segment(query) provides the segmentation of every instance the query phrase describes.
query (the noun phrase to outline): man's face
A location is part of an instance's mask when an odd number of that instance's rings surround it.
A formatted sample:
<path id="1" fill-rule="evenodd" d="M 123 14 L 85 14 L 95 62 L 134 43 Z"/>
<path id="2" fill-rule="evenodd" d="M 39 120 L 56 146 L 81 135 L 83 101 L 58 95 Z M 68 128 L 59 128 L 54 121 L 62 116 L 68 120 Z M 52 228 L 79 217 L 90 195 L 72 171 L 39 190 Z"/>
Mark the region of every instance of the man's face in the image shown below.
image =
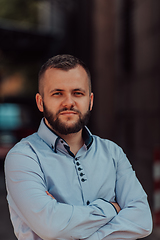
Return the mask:
<path id="1" fill-rule="evenodd" d="M 92 108 L 93 102 L 93 93 L 90 94 L 89 91 L 88 76 L 85 70 L 79 65 L 71 70 L 66 71 L 59 69 L 55 69 L 53 68 L 49 69 L 45 72 L 43 82 L 44 80 L 43 99 L 38 93 L 36 97 L 38 107 L 40 111 L 44 113 L 45 120 L 47 125 L 56 132 L 63 135 L 79 132 L 87 123 L 89 118 L 90 112 Z"/>

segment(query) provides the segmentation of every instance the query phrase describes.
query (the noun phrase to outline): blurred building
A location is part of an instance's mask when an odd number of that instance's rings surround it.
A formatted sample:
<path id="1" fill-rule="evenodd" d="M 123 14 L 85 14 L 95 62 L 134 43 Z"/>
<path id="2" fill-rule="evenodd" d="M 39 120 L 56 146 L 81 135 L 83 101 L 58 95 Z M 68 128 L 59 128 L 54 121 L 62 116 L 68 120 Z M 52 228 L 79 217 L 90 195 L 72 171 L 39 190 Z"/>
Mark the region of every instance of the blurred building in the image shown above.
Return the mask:
<path id="1" fill-rule="evenodd" d="M 117 1 L 117 13 L 116 18 L 117 26 L 116 61 L 117 101 L 116 121 L 118 130 L 117 130 L 119 141 L 127 152 L 130 158 L 138 176 L 149 196 L 149 201 L 152 207 L 152 210 L 158 214 L 155 221 L 160 227 L 160 157 L 158 160 L 158 154 L 160 147 L 160 72 L 159 68 L 160 48 L 159 42 L 160 38 L 159 26 L 160 22 L 159 12 L 160 8 L 160 1 L 149 1 L 123 0 L 121 1 Z"/>
<path id="2" fill-rule="evenodd" d="M 160 137 L 160 70 L 159 66 L 160 52 L 160 29 L 159 31 L 160 19 L 159 15 L 160 7 L 160 0 L 148 0 L 144 1 L 130 0 L 45 0 L 30 1 L 37 5 L 37 22 L 32 25 L 22 24 L 17 24 L 17 21 L 13 21 L 0 18 L 0 58 L 2 63 L 0 69 L 0 85 L 6 92 L 0 92 L 1 98 L 1 102 L 5 102 L 6 97 L 23 96 L 27 93 L 26 97 L 33 98 L 37 88 L 37 76 L 40 65 L 51 56 L 61 53 L 66 53 L 73 54 L 85 61 L 91 70 L 93 87 L 95 95 L 95 102 L 91 120 L 89 126 L 92 132 L 106 138 L 113 140 L 123 148 L 136 171 L 137 175 L 148 195 L 153 214 L 157 214 L 154 220 L 156 226 L 160 226 L 160 165 L 159 161 Z M 18 87 L 13 88 L 8 95 L 9 88 L 4 86 L 9 82 Z"/>
<path id="3" fill-rule="evenodd" d="M 160 227 L 160 70 L 159 66 L 160 50 L 160 32 L 159 28 L 160 22 L 159 12 L 160 8 L 160 2 L 149 0 L 145 1 L 131 0 L 118 0 L 112 1 L 94 0 L 92 7 L 92 57 L 93 83 L 96 101 L 93 113 L 93 128 L 96 133 L 115 141 L 123 148 L 131 162 L 140 180 L 148 195 L 150 204 L 153 212 L 155 225 Z"/>

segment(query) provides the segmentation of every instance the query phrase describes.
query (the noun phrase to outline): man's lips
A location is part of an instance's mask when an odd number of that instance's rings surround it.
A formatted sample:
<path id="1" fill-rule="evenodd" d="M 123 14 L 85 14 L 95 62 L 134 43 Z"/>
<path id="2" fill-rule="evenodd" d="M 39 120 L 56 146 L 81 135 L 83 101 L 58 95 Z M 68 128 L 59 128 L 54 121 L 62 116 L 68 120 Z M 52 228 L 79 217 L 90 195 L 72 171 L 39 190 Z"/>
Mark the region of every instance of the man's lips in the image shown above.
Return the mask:
<path id="1" fill-rule="evenodd" d="M 61 115 L 72 115 L 79 114 L 77 112 L 73 111 L 69 111 L 71 110 L 67 111 L 63 111 L 58 114 Z"/>

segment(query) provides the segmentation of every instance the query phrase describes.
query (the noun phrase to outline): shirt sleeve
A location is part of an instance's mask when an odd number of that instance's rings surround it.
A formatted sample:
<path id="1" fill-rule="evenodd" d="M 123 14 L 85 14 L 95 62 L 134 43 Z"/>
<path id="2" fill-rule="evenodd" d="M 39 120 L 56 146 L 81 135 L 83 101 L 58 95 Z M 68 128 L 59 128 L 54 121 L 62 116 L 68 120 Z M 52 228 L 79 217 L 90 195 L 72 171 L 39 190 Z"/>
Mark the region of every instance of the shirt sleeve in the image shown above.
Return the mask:
<path id="1" fill-rule="evenodd" d="M 122 209 L 118 214 L 118 215 L 105 225 L 101 227 L 98 231 L 88 238 L 86 240 L 93 240 L 97 238 L 97 234 L 99 240 L 103 239 L 108 240 L 134 239 L 138 239 L 146 236 L 150 234 L 152 230 L 152 218 L 148 202 L 147 200 L 147 196 L 143 189 L 134 172 L 131 165 L 122 150 L 120 150 L 119 161 L 115 164 L 117 164 L 117 171 L 116 190 L 115 188 L 116 194 L 116 201 Z"/>
<path id="2" fill-rule="evenodd" d="M 17 152 L 10 152 L 7 157 L 5 163 L 6 184 L 7 188 L 9 205 L 23 222 L 34 232 L 41 238 L 46 240 L 57 239 L 83 239 L 88 237 L 91 235 L 117 215 L 117 214 L 114 208 L 111 204 L 100 199 L 96 200 L 87 206 L 74 206 L 57 202 L 44 192 L 48 190 L 46 188 L 44 175 L 39 163 L 35 157 L 34 153 L 30 156 Z M 19 231 L 19 225 L 15 231 Z M 14 226 L 14 219 L 13 224 Z"/>

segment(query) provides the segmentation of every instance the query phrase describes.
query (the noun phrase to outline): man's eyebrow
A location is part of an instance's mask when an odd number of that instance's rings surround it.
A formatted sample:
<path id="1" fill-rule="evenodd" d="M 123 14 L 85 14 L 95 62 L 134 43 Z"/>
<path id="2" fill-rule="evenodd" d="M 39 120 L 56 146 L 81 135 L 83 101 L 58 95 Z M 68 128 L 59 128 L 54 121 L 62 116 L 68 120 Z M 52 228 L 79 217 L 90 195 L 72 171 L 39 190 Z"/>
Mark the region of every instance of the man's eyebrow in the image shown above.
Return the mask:
<path id="1" fill-rule="evenodd" d="M 84 89 L 80 88 L 75 88 L 77 89 L 73 89 L 73 91 L 80 91 L 84 93 L 86 92 Z"/>
<path id="2" fill-rule="evenodd" d="M 62 89 L 54 89 L 50 91 L 50 93 L 55 92 L 61 92 L 65 90 Z"/>
<path id="3" fill-rule="evenodd" d="M 57 88 L 58 89 L 54 89 L 50 91 L 50 93 L 57 92 L 61 92 L 65 91 L 65 90 Z M 86 93 L 86 91 L 84 89 L 80 88 L 76 88 L 71 91 L 80 91 L 84 93 Z"/>

